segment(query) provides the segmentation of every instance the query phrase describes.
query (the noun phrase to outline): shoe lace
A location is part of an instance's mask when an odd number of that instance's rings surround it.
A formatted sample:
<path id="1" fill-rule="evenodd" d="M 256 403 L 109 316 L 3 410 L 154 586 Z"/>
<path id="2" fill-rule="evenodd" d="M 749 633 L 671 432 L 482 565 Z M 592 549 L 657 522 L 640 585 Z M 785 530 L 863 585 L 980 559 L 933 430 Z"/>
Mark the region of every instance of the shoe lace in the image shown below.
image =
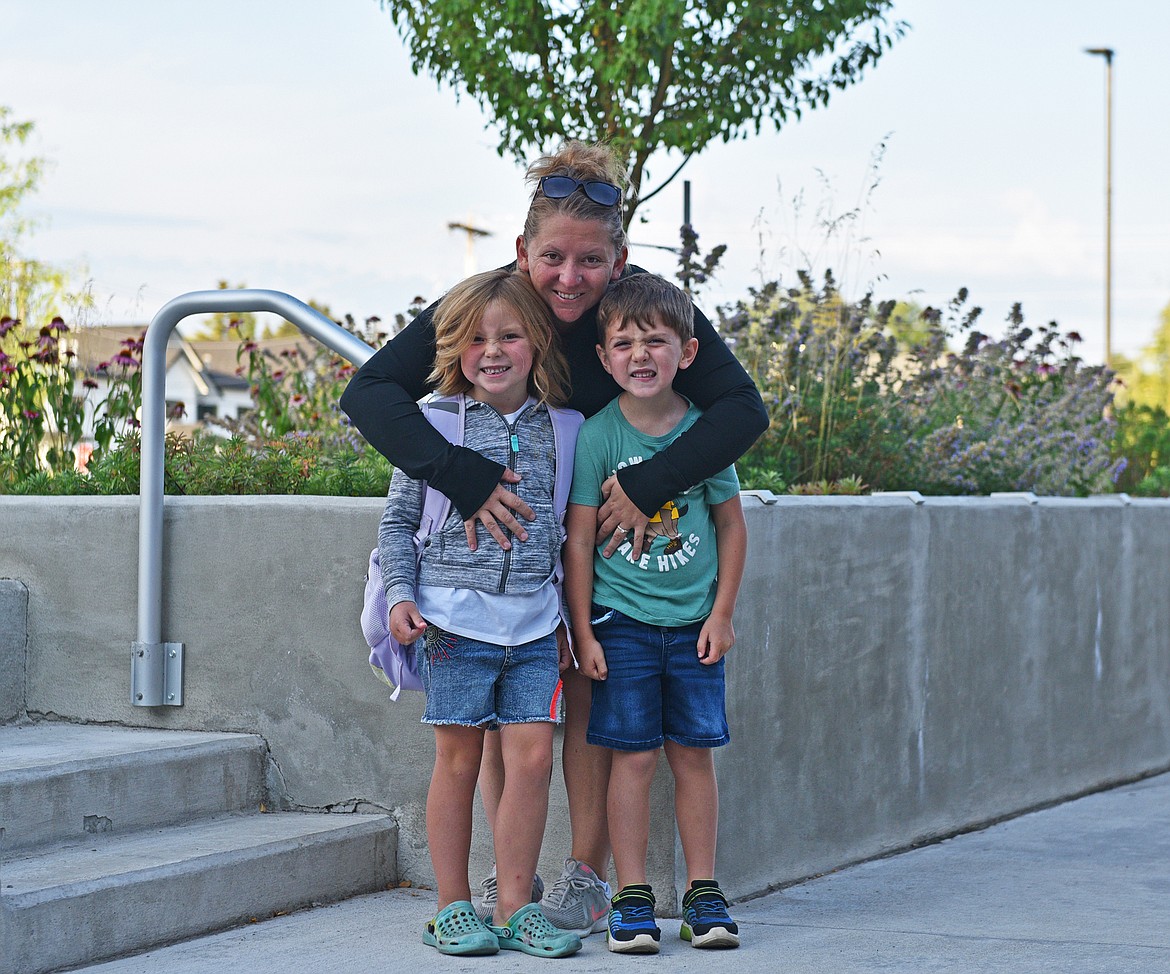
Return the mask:
<path id="1" fill-rule="evenodd" d="M 575 874 L 561 876 L 546 892 L 545 897 L 549 903 L 558 907 L 562 906 L 572 890 L 585 890 L 592 884 L 585 878 Z"/>
<path id="2" fill-rule="evenodd" d="M 727 901 L 718 893 L 710 892 L 700 894 L 694 897 L 688 905 L 695 913 L 697 920 L 701 922 L 723 919 L 727 919 Z"/>
<path id="3" fill-rule="evenodd" d="M 592 880 L 581 872 L 580 864 L 575 864 L 571 870 L 567 869 L 546 891 L 544 898 L 553 906 L 562 907 L 572 890 L 585 891 L 599 882 L 608 897 L 609 889 L 608 884 L 597 880 Z"/>
<path id="4" fill-rule="evenodd" d="M 485 902 L 494 902 L 497 897 L 497 881 L 496 874 L 494 871 L 483 879 L 480 885 L 483 892 L 482 897 Z"/>
<path id="5" fill-rule="evenodd" d="M 637 923 L 651 921 L 653 917 L 653 907 L 649 902 L 637 897 L 630 899 L 620 899 L 613 904 L 619 909 L 623 923 Z"/>

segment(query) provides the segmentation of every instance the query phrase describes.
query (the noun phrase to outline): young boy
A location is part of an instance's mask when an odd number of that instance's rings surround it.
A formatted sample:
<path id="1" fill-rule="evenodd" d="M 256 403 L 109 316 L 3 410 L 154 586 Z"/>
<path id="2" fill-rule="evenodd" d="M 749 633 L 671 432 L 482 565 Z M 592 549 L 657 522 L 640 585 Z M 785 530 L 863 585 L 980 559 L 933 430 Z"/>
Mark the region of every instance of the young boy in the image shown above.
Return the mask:
<path id="1" fill-rule="evenodd" d="M 640 273 L 614 283 L 598 310 L 598 355 L 623 392 L 583 426 L 579 437 L 567 520 L 566 593 L 580 670 L 595 680 L 587 741 L 613 750 L 607 803 L 612 847 L 620 889 L 612 899 L 606 945 L 614 952 L 656 953 L 661 933 L 654 919 L 654 894 L 646 879 L 650 788 L 660 748 L 664 749 L 675 780 L 675 811 L 688 874 L 681 936 L 695 947 L 737 947 L 738 927 L 728 914 L 726 898 L 714 880 L 718 795 L 712 749 L 730 741 L 724 707 L 724 656 L 734 643 L 732 615 L 746 559 L 747 534 L 734 467 L 703 481 L 670 502 L 651 518 L 644 552 L 635 552 L 629 539 L 608 559 L 594 544 L 602 483 L 618 469 L 661 451 L 699 418 L 700 411 L 671 387 L 677 371 L 689 367 L 696 353 L 691 302 L 682 291 L 655 275 Z"/>

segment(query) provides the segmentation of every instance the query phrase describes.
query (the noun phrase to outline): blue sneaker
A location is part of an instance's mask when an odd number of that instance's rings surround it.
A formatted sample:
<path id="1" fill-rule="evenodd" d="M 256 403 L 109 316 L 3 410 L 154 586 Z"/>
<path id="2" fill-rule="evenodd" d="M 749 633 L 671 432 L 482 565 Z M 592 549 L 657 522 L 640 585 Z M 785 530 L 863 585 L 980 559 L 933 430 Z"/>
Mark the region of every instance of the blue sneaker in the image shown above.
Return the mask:
<path id="1" fill-rule="evenodd" d="M 683 897 L 683 920 L 680 930 L 680 936 L 697 948 L 734 948 L 739 946 L 738 926 L 728 914 L 728 900 L 714 881 L 697 881 Z"/>
<path id="2" fill-rule="evenodd" d="M 651 887 L 647 885 L 630 885 L 622 888 L 612 901 L 606 938 L 608 951 L 623 953 L 655 953 L 659 952 L 660 930 L 654 919 L 655 900 Z"/>

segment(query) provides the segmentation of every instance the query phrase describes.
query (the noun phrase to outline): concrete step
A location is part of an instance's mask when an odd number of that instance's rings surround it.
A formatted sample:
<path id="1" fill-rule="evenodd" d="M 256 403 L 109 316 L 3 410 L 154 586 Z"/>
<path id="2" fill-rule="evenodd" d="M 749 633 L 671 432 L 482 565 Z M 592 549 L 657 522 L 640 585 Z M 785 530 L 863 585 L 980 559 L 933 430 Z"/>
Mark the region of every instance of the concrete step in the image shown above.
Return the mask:
<path id="1" fill-rule="evenodd" d="M 118 835 L 101 834 L 12 857 L 0 864 L 0 910 L 3 914 L 5 950 L 0 955 L 0 974 L 39 974 L 119 956 L 304 907 L 386 888 L 395 882 L 396 830 L 389 816 L 277 813 L 226 816 Z"/>
<path id="2" fill-rule="evenodd" d="M 264 812 L 268 755 L 264 739 L 250 735 L 42 723 L 0 726 L 0 974 L 40 974 L 117 957 L 312 905 L 384 889 L 396 882 L 396 827 L 390 816 Z"/>
<path id="3" fill-rule="evenodd" d="M 0 825 L 4 850 L 9 852 L 98 833 L 122 832 L 228 812 L 259 809 L 265 797 L 266 743 L 255 735 L 138 729 L 58 723 L 42 723 L 24 726 L 0 726 Z"/>

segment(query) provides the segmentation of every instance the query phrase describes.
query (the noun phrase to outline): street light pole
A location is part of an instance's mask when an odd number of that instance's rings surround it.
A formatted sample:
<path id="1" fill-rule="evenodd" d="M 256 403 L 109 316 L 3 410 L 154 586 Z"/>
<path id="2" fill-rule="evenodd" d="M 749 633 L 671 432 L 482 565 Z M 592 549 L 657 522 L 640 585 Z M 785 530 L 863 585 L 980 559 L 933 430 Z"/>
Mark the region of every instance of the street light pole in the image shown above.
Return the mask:
<path id="1" fill-rule="evenodd" d="M 1112 233 L 1112 66 L 1114 51 L 1110 48 L 1086 48 L 1086 53 L 1101 56 L 1105 59 L 1106 73 L 1106 230 L 1105 253 L 1105 363 L 1107 367 L 1112 367 L 1111 338 L 1111 309 Z"/>

